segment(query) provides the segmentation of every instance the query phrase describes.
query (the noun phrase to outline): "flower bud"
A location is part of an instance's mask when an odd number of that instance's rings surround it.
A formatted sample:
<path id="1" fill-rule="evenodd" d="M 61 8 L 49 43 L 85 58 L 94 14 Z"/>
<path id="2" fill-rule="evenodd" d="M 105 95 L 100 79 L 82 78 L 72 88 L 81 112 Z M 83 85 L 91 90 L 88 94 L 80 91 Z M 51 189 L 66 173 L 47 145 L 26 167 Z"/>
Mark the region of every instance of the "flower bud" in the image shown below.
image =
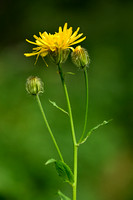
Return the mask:
<path id="1" fill-rule="evenodd" d="M 70 52 L 70 50 L 68 49 L 64 49 L 62 50 L 58 49 L 55 51 L 50 51 L 49 54 L 50 58 L 52 61 L 53 62 L 56 64 L 64 63 L 67 59 Z"/>
<path id="2" fill-rule="evenodd" d="M 88 53 L 85 49 L 80 46 L 77 46 L 73 51 L 71 54 L 72 60 L 74 64 L 78 67 L 83 69 L 85 67 L 89 64 L 90 61 Z"/>
<path id="3" fill-rule="evenodd" d="M 43 93 L 44 89 L 43 87 L 43 83 L 40 78 L 31 76 L 31 77 L 28 78 L 26 84 L 26 88 L 27 92 L 33 95 L 36 95 L 40 93 Z"/>

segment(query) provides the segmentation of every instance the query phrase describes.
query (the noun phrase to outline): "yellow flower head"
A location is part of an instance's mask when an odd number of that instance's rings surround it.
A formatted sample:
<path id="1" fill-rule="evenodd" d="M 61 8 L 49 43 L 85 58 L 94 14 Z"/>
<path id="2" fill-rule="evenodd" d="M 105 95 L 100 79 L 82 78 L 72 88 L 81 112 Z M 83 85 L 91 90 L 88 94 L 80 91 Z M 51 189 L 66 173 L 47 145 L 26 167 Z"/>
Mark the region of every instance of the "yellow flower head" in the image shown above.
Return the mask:
<path id="1" fill-rule="evenodd" d="M 55 34 L 46 33 L 48 32 L 42 32 L 44 33 L 39 32 L 40 37 L 35 36 L 37 35 L 32 36 L 35 38 L 35 42 L 29 41 L 27 38 L 26 41 L 37 46 L 34 48 L 32 53 L 25 53 L 24 55 L 27 57 L 37 55 L 37 59 L 38 58 L 40 54 L 40 56 L 44 57 L 48 54 L 52 52 L 60 52 L 63 50 L 72 49 L 73 51 L 73 47 L 72 46 L 83 41 L 86 37 L 81 38 L 81 37 L 83 34 L 84 33 L 78 34 L 79 30 L 79 26 L 77 29 L 73 34 L 72 31 L 72 27 L 68 28 L 67 27 L 67 23 L 65 23 L 64 27 L 59 27 L 59 31 L 54 33 Z"/>

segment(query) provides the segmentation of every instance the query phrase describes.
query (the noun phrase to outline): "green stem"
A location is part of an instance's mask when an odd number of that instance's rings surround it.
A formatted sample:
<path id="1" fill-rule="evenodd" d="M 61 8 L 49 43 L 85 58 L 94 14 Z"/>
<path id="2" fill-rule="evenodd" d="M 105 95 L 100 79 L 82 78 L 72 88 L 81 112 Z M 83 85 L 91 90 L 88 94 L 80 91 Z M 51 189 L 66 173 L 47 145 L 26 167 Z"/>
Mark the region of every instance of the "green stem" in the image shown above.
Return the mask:
<path id="1" fill-rule="evenodd" d="M 73 191 L 73 200 L 76 200 L 77 192 L 77 170 L 78 156 L 78 146 L 76 145 L 74 145 L 74 178 Z"/>
<path id="2" fill-rule="evenodd" d="M 88 75 L 86 67 L 85 66 L 84 73 L 85 82 L 86 94 L 86 104 L 85 119 L 84 126 L 82 134 L 78 143 L 78 144 L 83 140 L 85 133 L 87 124 L 88 114 L 88 104 L 89 98 L 89 94 L 88 90 L 89 92 L 88 83 Z"/>
<path id="3" fill-rule="evenodd" d="M 36 95 L 36 98 L 41 112 L 45 123 L 49 132 L 51 137 L 53 141 L 57 151 L 62 162 L 63 161 L 64 161 L 61 153 L 56 141 L 50 127 L 45 114 L 44 111 L 44 110 L 41 103 L 40 99 L 38 95 Z"/>
<path id="4" fill-rule="evenodd" d="M 67 103 L 68 109 L 70 120 L 72 135 L 73 140 L 74 152 L 74 177 L 73 192 L 73 200 L 76 200 L 77 186 L 77 162 L 78 152 L 78 148 L 76 138 L 74 126 L 72 112 L 71 106 L 68 93 L 66 84 L 65 83 L 65 82 L 62 70 L 59 64 L 58 67 L 58 68 L 61 80 L 65 94 Z"/>

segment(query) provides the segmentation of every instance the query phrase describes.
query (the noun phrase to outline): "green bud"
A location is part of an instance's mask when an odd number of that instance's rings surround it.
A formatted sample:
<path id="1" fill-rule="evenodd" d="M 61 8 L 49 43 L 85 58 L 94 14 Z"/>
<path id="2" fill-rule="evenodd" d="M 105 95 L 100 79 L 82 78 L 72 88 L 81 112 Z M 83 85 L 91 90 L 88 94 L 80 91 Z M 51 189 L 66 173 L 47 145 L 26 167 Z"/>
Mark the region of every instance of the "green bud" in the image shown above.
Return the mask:
<path id="1" fill-rule="evenodd" d="M 55 51 L 51 51 L 49 52 L 49 56 L 53 63 L 57 64 L 64 63 L 67 59 L 70 52 L 70 50 L 69 49 L 65 49 L 61 50 L 62 49 L 58 49 Z"/>
<path id="2" fill-rule="evenodd" d="M 77 46 L 73 51 L 71 54 L 72 60 L 74 64 L 78 67 L 83 69 L 85 67 L 89 64 L 90 61 L 88 53 L 85 49 L 80 46 Z"/>
<path id="3" fill-rule="evenodd" d="M 26 84 L 26 88 L 27 92 L 33 95 L 36 95 L 40 93 L 43 93 L 44 89 L 43 87 L 43 83 L 40 78 L 31 76 L 31 77 L 28 78 Z"/>

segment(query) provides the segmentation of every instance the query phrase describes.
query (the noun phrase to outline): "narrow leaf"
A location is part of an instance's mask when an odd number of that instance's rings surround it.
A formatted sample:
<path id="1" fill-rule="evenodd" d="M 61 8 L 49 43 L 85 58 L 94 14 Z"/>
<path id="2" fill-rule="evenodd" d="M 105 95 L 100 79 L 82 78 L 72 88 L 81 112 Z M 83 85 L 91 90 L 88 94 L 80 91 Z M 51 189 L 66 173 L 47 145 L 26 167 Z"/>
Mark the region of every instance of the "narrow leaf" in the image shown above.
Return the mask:
<path id="1" fill-rule="evenodd" d="M 66 196 L 60 191 L 58 191 L 58 195 L 59 195 L 61 200 L 72 200 Z"/>
<path id="2" fill-rule="evenodd" d="M 53 163 L 57 162 L 56 161 L 56 160 L 52 158 L 53 159 L 49 159 L 45 164 L 46 165 Z"/>
<path id="3" fill-rule="evenodd" d="M 71 75 L 75 75 L 75 73 L 71 72 L 67 72 L 67 74 Z"/>
<path id="4" fill-rule="evenodd" d="M 67 164 L 61 161 L 56 161 L 55 164 L 56 169 L 58 174 L 64 181 L 69 183 L 71 186 L 74 182 L 74 178 L 73 173 L 70 168 Z"/>
<path id="5" fill-rule="evenodd" d="M 111 121 L 112 121 L 112 119 L 108 121 L 104 121 L 100 124 L 99 124 L 93 128 L 88 132 L 86 136 L 80 143 L 81 145 L 82 143 L 83 145 L 84 141 L 85 143 L 88 138 L 92 133 L 94 131 L 100 127 L 107 124 Z"/>
<path id="6" fill-rule="evenodd" d="M 52 105 L 60 110 L 66 114 L 69 115 L 68 112 L 58 106 L 57 105 L 56 103 L 50 100 L 49 101 Z"/>

